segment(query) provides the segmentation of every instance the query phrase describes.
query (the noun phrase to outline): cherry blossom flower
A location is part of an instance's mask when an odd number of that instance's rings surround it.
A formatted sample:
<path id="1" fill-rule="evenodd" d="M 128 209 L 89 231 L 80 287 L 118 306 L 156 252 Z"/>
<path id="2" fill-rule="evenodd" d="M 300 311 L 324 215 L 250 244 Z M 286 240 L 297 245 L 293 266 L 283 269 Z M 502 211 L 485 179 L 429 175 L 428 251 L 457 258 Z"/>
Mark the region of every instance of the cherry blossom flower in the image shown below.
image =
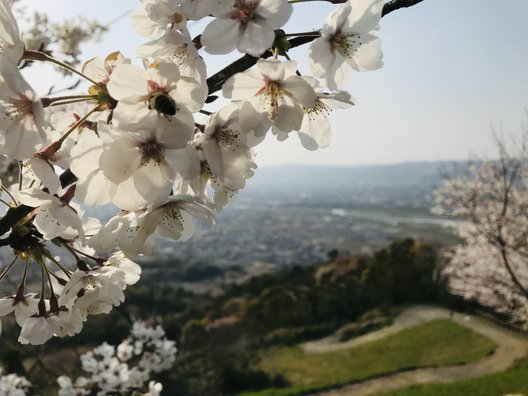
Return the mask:
<path id="1" fill-rule="evenodd" d="M 99 57 L 95 57 L 85 62 L 81 70 L 83 74 L 89 77 L 93 80 L 104 85 L 107 84 L 113 71 L 118 65 L 125 64 L 130 64 L 130 60 L 126 58 L 119 52 L 113 52 L 107 56 L 104 60 Z"/>
<path id="2" fill-rule="evenodd" d="M 59 299 L 59 303 L 73 310 L 79 310 L 84 316 L 101 314 L 104 313 L 108 314 L 114 306 L 119 306 L 125 299 L 123 291 L 126 286 L 124 273 L 120 271 L 95 271 L 78 271 L 74 272 L 64 289 Z M 76 296 L 81 290 L 83 291 L 81 297 Z"/>
<path id="3" fill-rule="evenodd" d="M 184 241 L 190 238 L 194 231 L 192 218 L 195 217 L 205 222 L 207 224 L 212 225 L 216 222 L 210 209 L 199 202 L 196 198 L 189 196 L 174 195 L 170 197 L 165 201 L 146 213 L 139 225 L 137 240 L 142 241 L 155 231 L 161 236 L 172 239 Z"/>
<path id="4" fill-rule="evenodd" d="M 142 0 L 140 6 L 131 15 L 132 23 L 137 32 L 145 36 L 152 38 L 158 38 L 165 33 L 165 30 L 170 26 L 179 29 L 185 29 L 186 25 L 186 19 L 182 14 L 179 6 L 176 1 L 164 0 Z"/>
<path id="5" fill-rule="evenodd" d="M 1 59 L 0 64 L 0 153 L 16 159 L 23 160 L 29 158 L 36 152 L 38 148 L 46 142 L 46 136 L 43 128 L 44 118 L 42 105 L 38 96 L 26 82 L 13 62 L 8 59 Z"/>
<path id="6" fill-rule="evenodd" d="M 58 396 L 87 396 L 90 394 L 90 390 L 86 388 L 88 384 L 85 378 L 81 377 L 75 381 L 74 384 L 70 378 L 64 375 L 57 378 L 57 382 L 59 386 Z"/>
<path id="7" fill-rule="evenodd" d="M 51 194 L 55 194 L 58 193 L 61 187 L 59 177 L 56 173 L 54 168 L 50 161 L 43 158 L 37 155 L 33 156 L 35 157 L 30 158 L 29 162 L 33 172 L 37 178 L 41 181 L 43 186 L 46 187 Z"/>
<path id="8" fill-rule="evenodd" d="M 256 166 L 253 160 L 254 155 L 248 145 L 247 140 L 248 134 L 242 130 L 239 120 L 240 105 L 233 104 L 223 108 L 218 112 L 207 118 L 204 123 L 204 133 L 197 133 L 193 142 L 201 159 L 201 173 L 189 183 L 194 193 L 204 200 L 207 200 L 206 192 L 209 181 L 215 193 L 212 202 L 217 209 L 221 209 L 235 196 L 237 191 L 243 188 L 247 179 L 253 175 L 253 170 Z"/>
<path id="9" fill-rule="evenodd" d="M 328 16 L 321 32 L 321 37 L 314 40 L 309 49 L 310 66 L 313 74 L 317 77 L 326 78 L 328 87 L 334 90 L 343 89 L 349 78 L 351 70 L 362 71 L 370 71 L 382 67 L 382 53 L 380 40 L 369 32 L 377 28 L 381 16 L 381 12 L 384 4 L 383 0 L 359 0 L 352 2 L 348 2 L 338 8 Z"/>
<path id="10" fill-rule="evenodd" d="M 327 147 L 330 143 L 332 133 L 329 119 L 330 113 L 335 109 L 344 109 L 354 105 L 354 99 L 347 91 L 339 91 L 331 93 L 325 92 L 324 88 L 319 85 L 319 81 L 314 78 L 305 76 L 304 79 L 314 88 L 317 98 L 314 106 L 309 108 L 304 108 L 305 114 L 300 129 L 299 127 L 298 135 L 303 146 L 309 150 L 314 150 Z M 278 135 L 279 141 L 284 139 L 289 135 L 275 129 L 274 132 Z"/>
<path id="11" fill-rule="evenodd" d="M 133 285 L 139 281 L 141 273 L 141 268 L 138 264 L 127 258 L 125 256 L 122 252 L 116 252 L 111 255 L 105 263 L 105 267 L 109 270 L 113 270 L 111 269 L 114 268 L 124 273 L 125 277 L 124 280 L 127 285 Z"/>
<path id="12" fill-rule="evenodd" d="M 102 226 L 98 233 L 89 239 L 88 244 L 97 251 L 112 251 L 116 246 L 123 251 L 124 255 L 133 257 L 142 254 L 147 254 L 153 251 L 156 245 L 154 236 L 150 235 L 141 245 L 135 243 L 135 239 L 139 226 L 139 222 L 145 210 L 134 212 L 122 211 L 115 216 L 108 220 L 106 224 Z"/>
<path id="13" fill-rule="evenodd" d="M 201 37 L 201 41 L 206 51 L 213 54 L 227 54 L 236 48 L 241 52 L 256 56 L 260 55 L 273 44 L 275 37 L 275 30 L 283 26 L 288 20 L 293 10 L 292 5 L 285 0 L 235 0 L 231 10 L 212 21 L 205 29 Z"/>
<path id="14" fill-rule="evenodd" d="M 114 129 L 112 129 L 101 124 L 97 127 L 103 131 L 98 135 L 90 132 L 81 134 L 78 142 L 71 150 L 71 159 L 70 168 L 73 173 L 78 179 L 76 186 L 76 197 L 89 207 L 103 205 L 111 202 L 113 197 L 118 191 L 115 184 L 110 182 L 101 169 L 99 165 L 99 160 L 102 154 L 104 144 L 111 144 L 116 138 Z"/>
<path id="15" fill-rule="evenodd" d="M 185 173 L 188 166 L 184 158 L 178 154 L 185 148 L 193 133 L 193 128 L 189 125 L 180 123 L 178 119 L 167 120 L 162 118 L 149 127 L 133 132 L 125 132 L 103 125 L 99 128 L 101 139 L 94 134 L 83 136 L 78 144 L 72 151 L 72 172 L 79 178 L 78 189 L 78 196 L 86 205 L 101 204 L 111 202 L 124 210 L 137 210 L 154 200 L 164 200 L 169 194 L 178 173 Z"/>
<path id="16" fill-rule="evenodd" d="M 79 270 L 74 272 L 62 290 L 59 299 L 59 304 L 73 311 L 77 310 L 84 316 L 110 312 L 113 306 L 119 306 L 124 300 L 124 295 L 123 290 L 129 285 L 135 284 L 139 279 L 140 270 L 139 266 L 128 259 L 121 253 L 116 253 L 101 267 L 91 270 L 83 271 Z"/>
<path id="17" fill-rule="evenodd" d="M 19 326 L 22 326 L 25 321 L 32 315 L 38 311 L 37 304 L 38 304 L 38 300 L 35 293 L 24 293 L 26 294 L 8 296 L 0 299 L 0 317 L 4 316 L 14 311 L 15 318 Z"/>
<path id="18" fill-rule="evenodd" d="M 155 235 L 175 240 L 183 241 L 189 239 L 194 232 L 193 217 L 198 218 L 209 224 L 214 224 L 214 218 L 210 209 L 193 196 L 183 195 L 174 195 L 151 209 L 138 212 L 132 212 L 125 215 L 119 215 L 111 219 L 106 225 L 102 227 L 97 237 L 91 240 L 91 245 L 104 250 L 109 246 L 116 245 L 122 250 L 124 254 L 134 256 L 151 252 L 155 245 L 153 239 Z"/>
<path id="19" fill-rule="evenodd" d="M 78 333 L 82 328 L 82 322 L 83 318 L 77 315 L 72 316 L 70 311 L 66 310 L 62 310 L 56 313 L 47 313 L 44 315 L 35 314 L 27 319 L 22 326 L 18 341 L 22 344 L 42 345 L 43 344 L 55 335 L 62 337 L 68 335 L 72 336 Z"/>
<path id="20" fill-rule="evenodd" d="M 245 101 L 240 110 L 240 123 L 243 129 L 248 131 L 253 130 L 256 136 L 261 136 L 273 125 L 283 132 L 288 132 L 300 129 L 304 114 L 303 108 L 310 108 L 315 105 L 316 95 L 312 87 L 304 80 L 296 75 L 297 63 L 293 61 L 280 62 L 276 60 L 261 60 L 257 62 L 256 66 L 245 72 L 236 74 L 226 82 L 223 88 L 224 96 L 236 101 Z"/>
<path id="21" fill-rule="evenodd" d="M 144 394 L 144 396 L 157 396 L 161 395 L 161 391 L 163 390 L 163 387 L 161 383 L 153 381 L 150 381 L 149 384 L 149 389 L 148 393 Z"/>
<path id="22" fill-rule="evenodd" d="M 54 336 L 62 338 L 68 336 L 73 336 L 81 332 L 86 316 L 79 310 L 73 310 L 61 309 L 56 315 L 51 317 L 53 321 L 56 328 L 54 334 Z"/>
<path id="23" fill-rule="evenodd" d="M 204 133 L 199 138 L 195 138 L 195 143 L 203 152 L 212 172 L 219 180 L 224 181 L 225 178 L 233 180 L 240 180 L 245 179 L 248 172 L 251 167 L 253 156 L 246 142 L 246 135 L 240 126 L 239 117 L 239 106 L 235 104 L 223 108 L 218 112 L 206 119 L 204 125 Z"/>
<path id="24" fill-rule="evenodd" d="M 80 115 L 88 113 L 94 107 L 84 103 L 79 103 L 71 105 L 63 106 L 57 108 L 53 107 L 50 109 L 51 113 L 49 119 L 49 128 L 47 132 L 52 142 L 59 140 L 63 134 L 76 124 L 80 119 Z M 70 169 L 71 151 L 76 144 L 80 136 L 94 132 L 86 128 L 85 124 L 81 124 L 75 133 L 70 134 L 62 143 L 60 149 L 50 153 L 45 153 L 47 162 L 64 170 Z M 103 112 L 92 114 L 87 121 L 94 124 L 98 121 L 102 121 L 107 119 L 107 115 Z"/>
<path id="25" fill-rule="evenodd" d="M 87 385 L 91 382 L 95 386 L 101 391 L 98 394 L 122 393 L 120 391 L 127 382 L 129 375 L 129 369 L 126 363 L 120 362 L 115 356 L 115 347 L 104 342 L 103 344 L 81 356 L 81 362 L 83 370 L 91 376 Z"/>
<path id="26" fill-rule="evenodd" d="M 9 396 L 25 396 L 29 390 L 28 388 L 32 385 L 30 383 L 25 377 L 10 373 L 12 374 L 3 375 L 3 370 L 0 366 L 0 391 L 2 395 Z"/>
<path id="27" fill-rule="evenodd" d="M 108 91 L 113 98 L 119 101 L 113 113 L 113 120 L 117 127 L 130 130 L 136 130 L 142 128 L 145 123 L 152 123 L 162 118 L 179 120 L 183 124 L 193 127 L 194 121 L 191 113 L 201 109 L 205 99 L 203 89 L 196 80 L 188 77 L 182 76 L 177 65 L 173 63 L 159 62 L 155 61 L 144 70 L 137 66 L 124 64 L 118 66 L 113 72 L 107 85 Z"/>
<path id="28" fill-rule="evenodd" d="M 77 213 L 68 203 L 71 198 L 73 193 L 73 189 L 67 190 L 61 197 L 53 195 L 36 188 L 26 191 L 21 191 L 18 197 L 21 203 L 36 208 L 34 211 L 35 215 L 33 222 L 38 231 L 42 234 L 44 239 L 49 240 L 62 236 L 65 231 L 69 228 L 75 230 L 81 239 L 84 240 L 84 231 L 82 226 L 82 222 Z"/>
<path id="29" fill-rule="evenodd" d="M 125 342 L 122 342 L 117 348 L 117 356 L 121 361 L 125 362 L 130 360 L 134 355 L 134 346 L 129 343 Z"/>
<path id="30" fill-rule="evenodd" d="M 6 0 L 0 0 L 0 56 L 8 58 L 17 64 L 20 60 L 24 51 L 24 44 L 21 40 L 18 25 L 9 5 Z"/>
<path id="31" fill-rule="evenodd" d="M 113 198 L 112 202 L 122 209 L 131 210 L 137 209 L 151 201 L 162 200 L 168 196 L 176 177 L 179 165 L 179 159 L 175 150 L 185 147 L 192 134 L 192 130 L 182 125 L 180 130 L 174 128 L 175 122 L 161 121 L 155 129 L 146 129 L 131 133 L 121 133 L 113 143 L 103 146 L 103 151 L 99 163 L 103 172 L 108 179 L 119 187 L 128 188 L 131 194 L 139 196 L 138 200 L 142 204 L 131 203 L 131 197 L 118 192 Z M 118 156 L 114 154 L 118 152 L 122 154 Z"/>
<path id="32" fill-rule="evenodd" d="M 206 78 L 206 66 L 204 60 L 200 57 L 194 44 L 189 36 L 175 30 L 169 30 L 165 35 L 160 38 L 142 45 L 137 48 L 137 55 L 141 58 L 145 59 L 151 57 L 175 63 L 179 68 L 181 75 L 195 79 L 202 88 L 204 101 L 208 93 Z"/>

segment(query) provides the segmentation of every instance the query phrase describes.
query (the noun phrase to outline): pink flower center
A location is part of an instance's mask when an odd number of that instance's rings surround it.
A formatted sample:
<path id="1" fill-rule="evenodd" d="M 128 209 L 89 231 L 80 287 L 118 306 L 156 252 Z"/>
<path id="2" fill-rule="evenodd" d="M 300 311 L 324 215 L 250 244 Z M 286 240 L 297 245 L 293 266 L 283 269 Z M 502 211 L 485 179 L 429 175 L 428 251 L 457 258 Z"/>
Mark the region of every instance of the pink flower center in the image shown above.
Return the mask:
<path id="1" fill-rule="evenodd" d="M 157 141 L 153 138 L 151 138 L 139 144 L 138 148 L 141 154 L 141 166 L 147 165 L 151 160 L 155 161 L 158 164 L 160 164 L 164 158 L 165 150 L 165 146 Z"/>
<path id="2" fill-rule="evenodd" d="M 167 87 L 159 85 L 157 82 L 150 80 L 147 81 L 149 92 L 151 93 L 158 92 L 167 93 L 170 91 Z"/>
<path id="3" fill-rule="evenodd" d="M 260 4 L 261 0 L 235 0 L 234 6 L 235 10 L 232 12 L 231 17 L 233 19 L 239 20 L 242 25 L 246 25 L 251 21 L 255 21 L 261 19 L 263 19 L 256 11 Z"/>
<path id="4" fill-rule="evenodd" d="M 274 120 L 277 118 L 278 114 L 279 100 L 281 96 L 281 86 L 280 82 L 267 79 L 264 80 L 265 84 L 255 95 L 264 95 L 264 104 L 267 108 L 268 112 L 268 116 L 270 120 Z"/>
<path id="5" fill-rule="evenodd" d="M 34 117 L 33 112 L 33 103 L 27 96 L 22 95 L 17 98 L 12 98 L 9 102 L 0 100 L 0 109 L 2 118 L 4 119 L 8 118 L 14 121 L 19 121 L 27 116 Z"/>

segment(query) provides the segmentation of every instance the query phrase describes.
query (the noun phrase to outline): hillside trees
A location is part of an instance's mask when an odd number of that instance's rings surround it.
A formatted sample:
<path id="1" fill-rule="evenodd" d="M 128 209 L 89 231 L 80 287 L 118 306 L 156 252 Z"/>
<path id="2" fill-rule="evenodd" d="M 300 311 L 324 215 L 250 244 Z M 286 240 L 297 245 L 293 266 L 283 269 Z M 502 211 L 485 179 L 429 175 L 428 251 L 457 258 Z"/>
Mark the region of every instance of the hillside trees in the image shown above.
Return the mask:
<path id="1" fill-rule="evenodd" d="M 503 139 L 496 137 L 496 143 L 500 156 L 498 160 L 476 161 L 468 165 L 466 173 L 446 181 L 436 193 L 437 204 L 435 212 L 465 219 L 467 224 L 458 228 L 460 234 L 465 240 L 450 253 L 450 261 L 442 271 L 447 278 L 450 291 L 467 299 L 473 300 L 502 314 L 514 321 L 527 325 L 528 321 L 528 161 L 527 159 L 526 132 L 521 139 L 508 146 Z"/>
<path id="2" fill-rule="evenodd" d="M 183 324 L 178 369 L 174 372 L 171 381 L 184 383 L 191 394 L 215 394 L 215 390 L 222 388 L 226 394 L 235 394 L 243 390 L 264 388 L 281 384 L 281 378 L 264 377 L 264 373 L 255 370 L 250 364 L 263 350 L 276 345 L 295 345 L 301 342 L 329 335 L 344 325 L 356 322 L 343 336 L 352 337 L 391 322 L 394 308 L 401 304 L 423 302 L 444 302 L 443 284 L 438 282 L 436 274 L 438 252 L 436 247 L 411 239 L 404 239 L 395 242 L 371 255 L 354 257 L 338 257 L 333 261 L 311 266 L 297 266 L 272 273 L 257 276 L 239 284 L 234 284 L 223 294 L 213 298 L 209 303 L 182 315 L 179 321 Z"/>
<path id="3" fill-rule="evenodd" d="M 362 282 L 369 291 L 369 297 L 374 300 L 374 304 L 380 304 L 396 305 L 413 302 L 437 301 L 442 291 L 442 285 L 437 273 L 437 252 L 435 248 L 424 243 L 409 238 L 393 242 L 387 247 L 376 252 L 372 260 L 370 260 L 362 275 Z"/>

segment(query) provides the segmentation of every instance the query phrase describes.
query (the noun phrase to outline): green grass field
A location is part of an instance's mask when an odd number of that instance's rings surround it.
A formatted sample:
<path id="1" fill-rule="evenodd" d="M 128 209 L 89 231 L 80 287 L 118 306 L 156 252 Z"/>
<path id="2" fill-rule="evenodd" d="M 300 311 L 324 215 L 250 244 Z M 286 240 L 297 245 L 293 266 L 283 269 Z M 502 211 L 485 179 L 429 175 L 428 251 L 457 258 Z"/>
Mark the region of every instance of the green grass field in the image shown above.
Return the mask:
<path id="1" fill-rule="evenodd" d="M 307 354 L 297 347 L 292 347 L 272 349 L 263 355 L 257 365 L 259 369 L 276 374 L 281 374 L 293 385 L 289 388 L 275 389 L 243 394 L 254 396 L 272 396 L 293 395 L 317 389 L 326 388 L 367 379 L 372 377 L 420 367 L 446 366 L 463 364 L 483 358 L 493 352 L 495 345 L 491 340 L 449 320 L 436 320 L 423 325 L 412 327 L 381 340 L 344 350 L 318 354 Z"/>
<path id="2" fill-rule="evenodd" d="M 379 396 L 477 396 L 499 396 L 508 394 L 513 395 L 528 395 L 528 359 L 514 367 L 503 372 L 479 378 L 447 384 L 416 385 L 396 391 L 376 395 Z"/>

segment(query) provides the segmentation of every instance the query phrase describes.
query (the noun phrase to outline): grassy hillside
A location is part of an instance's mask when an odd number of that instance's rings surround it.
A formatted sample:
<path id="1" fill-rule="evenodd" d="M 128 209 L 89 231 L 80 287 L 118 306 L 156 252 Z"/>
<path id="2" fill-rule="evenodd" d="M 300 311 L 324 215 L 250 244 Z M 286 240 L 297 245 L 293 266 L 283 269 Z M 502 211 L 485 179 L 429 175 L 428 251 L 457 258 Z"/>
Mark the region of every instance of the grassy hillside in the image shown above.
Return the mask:
<path id="1" fill-rule="evenodd" d="M 311 390 L 319 389 L 362 380 L 382 374 L 387 374 L 419 367 L 443 366 L 464 364 L 488 356 L 494 349 L 494 343 L 485 337 L 478 334 L 449 320 L 437 320 L 426 324 L 407 329 L 379 341 L 372 342 L 355 348 L 319 354 L 306 354 L 299 347 L 276 348 L 263 354 L 257 365 L 258 368 L 267 372 L 284 376 L 292 385 L 291 387 L 244 394 L 253 396 L 292 395 Z"/>
<path id="2" fill-rule="evenodd" d="M 96 316 L 86 323 L 84 331 L 77 337 L 53 340 L 44 349 L 22 347 L 15 342 L 19 329 L 4 320 L 3 345 L 0 349 L 0 359 L 7 371 L 29 375 L 19 363 L 35 356 L 60 355 L 60 363 L 55 361 L 31 371 L 30 379 L 37 389 L 53 389 L 56 385 L 47 371 L 57 366 L 59 374 L 77 375 L 78 365 L 63 365 L 62 351 L 97 345 L 104 341 L 116 345 L 127 334 L 131 318 L 142 318 L 162 323 L 170 339 L 177 340 L 179 350 L 175 367 L 158 378 L 166 389 L 176 389 L 181 396 L 229 395 L 289 386 L 288 379 L 255 364 L 264 351 L 290 346 L 329 335 L 346 324 L 355 323 L 343 337 L 357 336 L 376 326 L 391 320 L 398 307 L 407 304 L 423 303 L 447 305 L 459 308 L 460 302 L 447 295 L 441 279 L 435 276 L 438 257 L 436 247 L 409 238 L 395 242 L 371 255 L 348 257 L 329 255 L 329 260 L 313 266 L 302 265 L 251 278 L 239 284 L 233 284 L 221 293 L 199 294 L 179 288 L 177 284 L 171 282 L 171 274 L 146 272 L 141 283 L 127 290 L 127 302 L 109 315 Z M 422 334 L 422 344 L 416 344 L 421 338 L 413 335 L 407 341 L 399 339 L 390 355 L 385 354 L 391 344 L 379 343 L 377 352 L 356 350 L 352 353 L 374 354 L 369 363 L 354 363 L 346 373 L 337 371 L 323 380 L 315 375 L 306 386 L 325 386 L 421 365 L 452 364 L 473 357 L 467 351 L 441 352 L 449 343 L 439 343 L 435 334 Z M 431 345 L 441 354 L 437 356 L 398 355 L 406 345 L 411 352 Z M 439 339 L 454 340 L 445 329 L 439 329 Z M 179 262 L 163 263 L 164 268 L 179 267 Z M 202 276 L 201 271 L 191 273 L 184 269 L 188 276 Z M 286 348 L 294 358 L 299 350 Z M 390 360 L 378 364 L 378 360 L 388 356 Z M 491 348 L 476 351 L 485 354 Z M 339 354 L 333 359 L 342 359 Z"/>
<path id="3" fill-rule="evenodd" d="M 474 396 L 507 395 L 505 394 L 518 395 L 524 395 L 528 394 L 528 360 L 519 363 L 516 367 L 507 370 L 503 372 L 479 378 L 447 384 L 416 385 L 400 390 L 388 393 L 384 393 L 376 396 L 465 396 L 469 395 Z"/>

